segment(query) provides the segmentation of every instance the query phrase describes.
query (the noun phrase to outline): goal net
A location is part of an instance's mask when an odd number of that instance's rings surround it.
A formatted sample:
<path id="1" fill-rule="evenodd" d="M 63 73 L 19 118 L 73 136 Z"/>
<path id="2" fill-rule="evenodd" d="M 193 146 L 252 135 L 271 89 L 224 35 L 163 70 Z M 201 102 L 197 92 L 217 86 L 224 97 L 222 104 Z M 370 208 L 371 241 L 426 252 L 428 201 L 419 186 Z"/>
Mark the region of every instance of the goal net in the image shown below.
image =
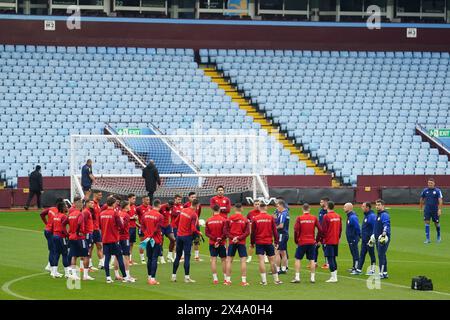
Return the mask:
<path id="1" fill-rule="evenodd" d="M 176 193 L 185 196 L 189 192 L 194 191 L 200 196 L 213 196 L 216 192 L 216 186 L 223 185 L 227 194 L 245 194 L 255 198 L 261 196 L 268 197 L 268 191 L 266 178 L 260 175 L 260 152 L 258 152 L 258 141 L 261 137 L 250 135 L 72 135 L 70 145 L 71 198 L 77 195 L 84 196 L 81 178 L 81 168 L 89 158 L 93 161 L 92 171 L 95 179 L 91 189 L 124 196 L 131 193 L 141 196 L 147 194 L 144 180 L 142 176 L 142 170 L 152 159 L 157 167 L 162 182 L 153 196 L 161 198 L 172 198 Z"/>

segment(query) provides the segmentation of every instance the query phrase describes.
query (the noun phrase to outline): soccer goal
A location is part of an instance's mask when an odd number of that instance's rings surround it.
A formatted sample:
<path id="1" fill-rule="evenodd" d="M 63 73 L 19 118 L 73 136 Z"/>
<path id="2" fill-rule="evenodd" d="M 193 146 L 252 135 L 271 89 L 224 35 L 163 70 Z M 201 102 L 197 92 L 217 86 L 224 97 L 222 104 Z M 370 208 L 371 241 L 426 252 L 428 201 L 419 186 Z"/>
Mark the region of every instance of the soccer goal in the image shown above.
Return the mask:
<path id="1" fill-rule="evenodd" d="M 131 193 L 141 196 L 147 193 L 142 175 L 143 169 L 152 159 L 158 169 L 161 180 L 161 184 L 154 195 L 160 198 L 170 198 L 177 194 L 185 195 L 191 191 L 195 191 L 200 197 L 215 195 L 217 186 L 222 185 L 226 188 L 226 194 L 244 194 L 255 197 L 269 197 L 266 178 L 260 175 L 260 154 L 258 150 L 259 136 L 247 135 L 72 135 L 70 139 L 70 157 L 71 197 L 78 195 L 83 196 L 81 177 L 81 168 L 89 158 L 93 161 L 92 171 L 96 179 L 91 189 L 115 194 L 124 195 Z"/>

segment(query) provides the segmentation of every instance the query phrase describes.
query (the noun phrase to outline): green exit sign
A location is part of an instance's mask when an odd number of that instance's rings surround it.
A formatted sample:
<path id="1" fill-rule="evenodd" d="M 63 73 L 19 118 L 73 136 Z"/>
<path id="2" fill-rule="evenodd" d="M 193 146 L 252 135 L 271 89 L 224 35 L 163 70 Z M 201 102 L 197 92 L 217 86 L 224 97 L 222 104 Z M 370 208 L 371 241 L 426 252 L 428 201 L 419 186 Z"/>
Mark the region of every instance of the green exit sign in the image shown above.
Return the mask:
<path id="1" fill-rule="evenodd" d="M 429 132 L 430 136 L 439 138 L 446 137 L 446 138 L 450 137 L 450 129 L 430 129 Z"/>
<path id="2" fill-rule="evenodd" d="M 141 129 L 135 128 L 122 128 L 117 130 L 118 135 L 141 135 Z"/>

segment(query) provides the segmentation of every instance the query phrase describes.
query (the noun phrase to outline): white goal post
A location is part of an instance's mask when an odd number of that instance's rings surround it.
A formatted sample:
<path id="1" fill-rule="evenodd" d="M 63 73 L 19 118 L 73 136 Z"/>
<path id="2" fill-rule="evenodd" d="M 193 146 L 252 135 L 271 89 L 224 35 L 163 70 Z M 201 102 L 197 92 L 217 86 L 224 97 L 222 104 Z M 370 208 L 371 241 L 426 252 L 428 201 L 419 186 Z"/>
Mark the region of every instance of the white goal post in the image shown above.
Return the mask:
<path id="1" fill-rule="evenodd" d="M 209 197 L 215 195 L 217 186 L 224 185 L 226 194 L 241 194 L 255 198 L 260 197 L 269 198 L 268 186 L 266 177 L 260 175 L 261 169 L 260 153 L 258 147 L 261 137 L 253 135 L 70 135 L 70 158 L 71 200 L 77 195 L 84 196 L 81 178 L 81 169 L 88 159 L 93 160 L 92 172 L 96 179 L 91 189 L 124 196 L 131 193 L 141 196 L 146 194 L 145 182 L 142 176 L 142 170 L 152 159 L 158 169 L 162 183 L 157 189 L 154 196 L 161 198 L 172 198 L 176 193 L 186 197 L 188 192 L 195 191 L 199 197 Z"/>

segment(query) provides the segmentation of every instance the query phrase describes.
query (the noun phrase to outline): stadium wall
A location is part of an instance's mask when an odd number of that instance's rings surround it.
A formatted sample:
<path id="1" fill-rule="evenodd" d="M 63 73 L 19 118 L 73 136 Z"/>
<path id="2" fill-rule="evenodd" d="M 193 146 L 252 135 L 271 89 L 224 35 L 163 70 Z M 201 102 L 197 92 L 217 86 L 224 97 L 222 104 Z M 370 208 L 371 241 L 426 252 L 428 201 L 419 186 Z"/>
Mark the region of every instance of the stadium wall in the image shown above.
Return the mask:
<path id="1" fill-rule="evenodd" d="M 271 197 L 283 197 L 289 204 L 298 204 L 306 202 L 316 205 L 323 196 L 333 199 L 336 203 L 374 201 L 379 198 L 383 198 L 387 202 L 393 204 L 417 204 L 420 193 L 426 185 L 428 177 L 433 177 L 436 181 L 436 185 L 442 189 L 444 196 L 444 202 L 450 203 L 450 175 L 376 175 L 372 176 L 358 176 L 357 187 L 351 187 L 331 188 L 331 176 L 268 176 L 269 193 Z M 52 206 L 57 197 L 70 198 L 70 177 L 44 177 L 43 182 L 45 191 L 42 196 L 43 206 Z M 28 177 L 18 177 L 18 189 L 10 189 L 0 190 L 0 208 L 23 207 L 28 197 Z M 246 197 L 252 197 L 250 193 L 229 195 L 232 201 L 246 203 Z M 209 198 L 201 196 L 200 200 L 202 204 L 209 205 Z M 36 204 L 34 198 L 32 204 Z"/>
<path id="2" fill-rule="evenodd" d="M 427 184 L 427 179 L 431 177 L 435 179 L 437 186 L 442 189 L 447 198 L 443 197 L 445 202 L 450 202 L 449 193 L 445 193 L 444 190 L 450 188 L 450 175 L 382 175 L 362 176 L 363 175 L 357 177 L 357 186 L 355 192 L 355 202 L 372 201 L 381 198 L 390 203 L 406 204 L 413 203 L 417 203 L 420 193 Z"/>
<path id="3" fill-rule="evenodd" d="M 0 30 L 9 30 L 0 34 L 0 44 L 56 45 L 67 46 L 114 46 L 189 48 L 198 49 L 202 48 L 255 49 L 339 50 L 434 51 L 450 51 L 450 25 L 442 24 L 381 24 L 381 29 L 369 30 L 365 23 L 301 22 L 242 21 L 168 19 L 116 18 L 81 17 L 81 29 L 69 30 L 66 25 L 67 17 L 53 16 L 0 15 Z M 56 24 L 56 31 L 44 31 L 44 20 L 53 20 Z M 408 27 L 417 28 L 417 38 L 407 38 L 406 33 Z"/>

